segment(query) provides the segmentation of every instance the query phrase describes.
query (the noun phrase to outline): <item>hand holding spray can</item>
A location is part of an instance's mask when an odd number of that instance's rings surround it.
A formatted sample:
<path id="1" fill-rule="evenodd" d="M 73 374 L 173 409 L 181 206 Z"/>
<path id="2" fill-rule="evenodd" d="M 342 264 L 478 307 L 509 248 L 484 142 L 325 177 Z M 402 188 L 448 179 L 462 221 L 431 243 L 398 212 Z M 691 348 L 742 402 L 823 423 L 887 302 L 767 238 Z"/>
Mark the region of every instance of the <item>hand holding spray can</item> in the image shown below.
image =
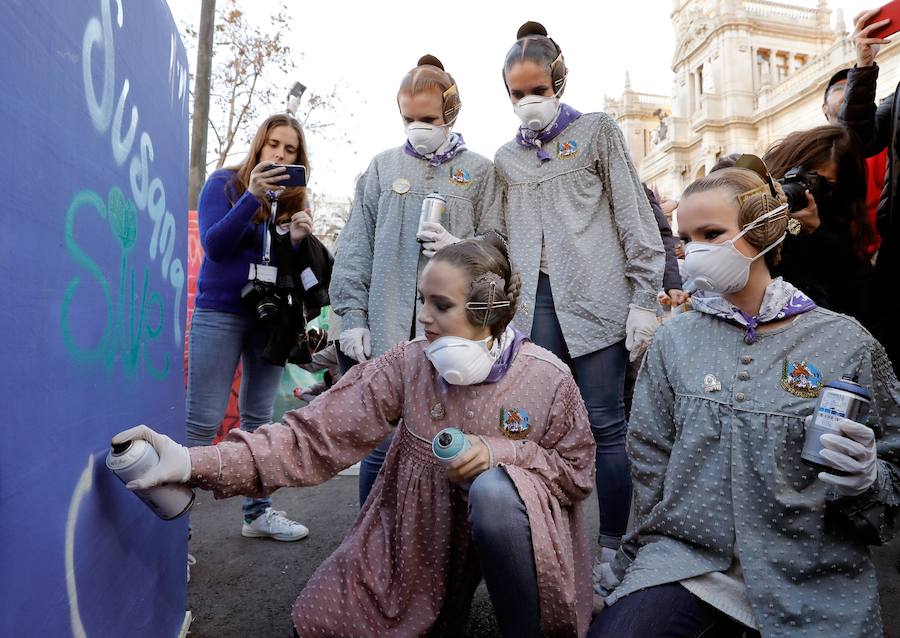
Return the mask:
<path id="1" fill-rule="evenodd" d="M 471 447 L 467 438 L 463 432 L 456 428 L 445 428 L 438 433 L 434 438 L 432 444 L 432 450 L 435 456 L 440 461 L 444 464 L 448 465 L 458 458 Z M 464 489 L 468 489 L 470 482 L 460 483 L 460 486 Z"/>
<path id="2" fill-rule="evenodd" d="M 845 475 L 846 473 L 827 464 L 820 454 L 823 447 L 819 438 L 825 433 L 840 434 L 839 422 L 843 419 L 858 421 L 864 417 L 871 401 L 871 396 L 868 390 L 857 383 L 855 377 L 844 376 L 839 380 L 826 383 L 822 389 L 812 419 L 806 432 L 803 450 L 801 456 L 803 462 L 819 470 L 838 475 Z"/>
<path id="3" fill-rule="evenodd" d="M 446 226 L 446 198 L 438 192 L 433 192 L 425 197 L 422 203 L 419 224 L 417 230 L 417 237 L 423 230 L 423 225 L 428 222 L 441 224 L 442 226 Z M 417 238 L 418 243 L 423 243 L 418 237 Z"/>
<path id="4" fill-rule="evenodd" d="M 120 444 L 113 444 L 106 460 L 106 464 L 124 484 L 140 478 L 159 463 L 159 456 L 151 444 L 141 439 L 133 439 Z M 134 494 L 140 498 L 157 516 L 164 520 L 172 520 L 186 513 L 194 503 L 194 492 L 189 486 L 178 484 L 166 484 L 143 490 L 134 490 Z"/>

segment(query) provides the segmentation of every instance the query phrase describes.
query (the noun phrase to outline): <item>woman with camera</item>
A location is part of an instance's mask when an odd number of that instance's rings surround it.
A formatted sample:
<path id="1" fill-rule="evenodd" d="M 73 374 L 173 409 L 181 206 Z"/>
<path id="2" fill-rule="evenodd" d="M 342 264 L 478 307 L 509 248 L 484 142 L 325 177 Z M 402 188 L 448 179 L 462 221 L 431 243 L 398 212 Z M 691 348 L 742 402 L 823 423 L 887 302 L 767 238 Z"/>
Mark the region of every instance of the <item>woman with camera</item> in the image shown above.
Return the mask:
<path id="1" fill-rule="evenodd" d="M 867 324 L 867 297 L 871 266 L 867 251 L 874 237 L 866 206 L 866 167 L 863 155 L 852 132 L 843 127 L 829 125 L 793 133 L 769 150 L 764 159 L 773 177 L 780 182 L 787 197 L 793 226 L 799 226 L 798 234 L 788 234 L 782 249 L 782 261 L 772 273 L 782 276 L 803 291 L 820 306 L 852 316 Z"/>
<path id="2" fill-rule="evenodd" d="M 340 546 L 313 574 L 292 609 L 296 632 L 303 637 L 463 636 L 473 593 L 483 577 L 503 634 L 508 637 L 583 636 L 590 620 L 589 554 L 582 504 L 592 490 L 594 446 L 581 396 L 567 368 L 554 356 L 511 327 L 521 285 L 500 235 L 489 232 L 485 238 L 464 240 L 437 252 L 425 267 L 418 289 L 421 307 L 417 316 L 426 336 L 397 345 L 375 360 L 355 366 L 330 390 L 302 409 L 286 412 L 281 424 L 262 427 L 253 434 L 236 431 L 214 448 L 186 448 L 142 425 L 115 436 L 115 443 L 141 437 L 157 449 L 161 463 L 129 488 L 179 482 L 211 490 L 220 498 L 241 494 L 264 495 L 282 487 L 320 484 L 365 455 L 391 432 L 396 432 L 378 482 Z M 458 428 L 461 452 L 447 465 L 433 451 L 447 427 Z"/>
<path id="3" fill-rule="evenodd" d="M 770 176 L 743 168 L 724 168 L 690 184 L 679 203 L 679 231 L 690 237 L 684 262 L 689 280 L 701 288 L 692 297 L 693 311 L 676 316 L 658 329 L 638 377 L 628 435 L 628 451 L 635 491 L 632 524 L 607 580 L 614 591 L 590 629 L 589 638 L 633 638 L 717 636 L 882 636 L 878 588 L 868 546 L 889 542 L 894 533 L 893 519 L 900 508 L 900 387 L 883 348 L 856 320 L 821 308 L 791 284 L 770 274 L 777 264 L 789 217 L 785 199 Z M 866 412 L 831 415 L 845 405 L 832 383 L 847 376 L 871 394 Z M 817 452 L 816 465 L 807 465 L 810 449 Z"/>
<path id="4" fill-rule="evenodd" d="M 596 442 L 596 487 L 600 517 L 596 573 L 603 570 L 619 544 L 627 524 L 631 492 L 625 444 L 626 424 L 624 405 L 625 377 L 629 354 L 633 361 L 645 350 L 657 325 L 657 294 L 662 285 L 665 257 L 659 228 L 616 121 L 604 113 L 581 113 L 560 101 L 569 74 L 560 48 L 539 23 L 529 22 L 518 28 L 517 39 L 504 58 L 503 77 L 512 107 L 521 123 L 514 139 L 503 145 L 494 156 L 499 183 L 505 189 L 503 212 L 513 258 L 523 273 L 523 303 L 516 323 L 538 344 L 553 352 L 570 366 L 585 402 Z M 597 584 L 598 603 L 604 592 Z"/>
<path id="5" fill-rule="evenodd" d="M 322 292 L 327 289 L 330 266 L 328 251 L 312 234 L 312 220 L 304 187 L 282 187 L 290 177 L 282 164 L 309 166 L 301 123 L 289 115 L 281 114 L 266 118 L 257 131 L 245 160 L 237 166 L 214 171 L 203 187 L 198 204 L 199 229 L 204 255 L 197 284 L 198 292 L 189 337 L 187 403 L 187 445 L 210 445 L 224 416 L 238 360 L 243 364 L 239 402 L 241 429 L 250 432 L 272 420 L 274 401 L 286 359 L 298 356 L 290 349 L 305 332 L 305 316 L 314 316 L 323 302 Z M 242 536 L 267 537 L 287 542 L 307 537 L 307 528 L 273 509 L 268 496 L 244 499 Z M 273 202 L 277 202 L 277 219 L 272 219 Z"/>
<path id="6" fill-rule="evenodd" d="M 378 154 L 358 181 L 353 206 L 338 240 L 330 295 L 335 313 L 340 316 L 339 354 L 342 369 L 384 353 L 397 344 L 422 333 L 416 324 L 416 283 L 421 271 L 438 249 L 498 227 L 498 213 L 493 166 L 489 160 L 467 149 L 462 135 L 452 130 L 462 105 L 457 84 L 436 57 L 426 54 L 402 79 L 396 100 L 406 135 L 406 143 Z M 391 440 L 386 440 L 361 462 L 359 481 L 359 501 L 363 506 L 381 467 Z M 421 219 L 426 198 L 438 209 L 446 209 L 439 221 Z"/>

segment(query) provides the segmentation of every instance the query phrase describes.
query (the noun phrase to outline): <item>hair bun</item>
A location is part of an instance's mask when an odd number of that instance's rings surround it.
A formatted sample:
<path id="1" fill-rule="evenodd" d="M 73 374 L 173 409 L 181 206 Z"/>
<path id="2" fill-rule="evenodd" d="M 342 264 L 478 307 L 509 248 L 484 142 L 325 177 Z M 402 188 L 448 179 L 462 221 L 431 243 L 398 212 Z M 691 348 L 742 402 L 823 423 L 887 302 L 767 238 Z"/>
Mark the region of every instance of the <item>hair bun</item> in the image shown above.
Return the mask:
<path id="1" fill-rule="evenodd" d="M 519 27 L 517 34 L 517 40 L 530 35 L 537 35 L 547 37 L 548 33 L 545 27 L 540 23 L 532 21 L 528 21 Z"/>
<path id="2" fill-rule="evenodd" d="M 430 54 L 426 54 L 419 59 L 416 66 L 430 65 L 438 68 L 443 71 L 445 70 L 443 65 L 441 61 L 436 57 Z"/>

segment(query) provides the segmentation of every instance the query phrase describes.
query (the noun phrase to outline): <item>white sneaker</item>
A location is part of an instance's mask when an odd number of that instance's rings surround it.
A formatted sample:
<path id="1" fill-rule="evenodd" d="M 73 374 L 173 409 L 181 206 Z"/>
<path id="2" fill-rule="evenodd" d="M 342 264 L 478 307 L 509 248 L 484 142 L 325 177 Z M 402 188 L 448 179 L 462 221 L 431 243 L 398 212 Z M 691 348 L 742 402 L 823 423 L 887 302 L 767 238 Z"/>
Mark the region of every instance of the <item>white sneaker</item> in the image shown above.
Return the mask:
<path id="1" fill-rule="evenodd" d="M 281 541 L 294 541 L 302 539 L 308 536 L 309 532 L 308 528 L 301 524 L 286 518 L 283 511 L 276 511 L 270 507 L 260 516 L 250 523 L 244 522 L 242 528 L 242 537 L 266 537 Z"/>
<path id="2" fill-rule="evenodd" d="M 611 564 L 617 554 L 616 550 L 609 548 L 601 547 L 599 556 L 595 560 L 592 569 L 593 599 L 593 613 L 597 615 L 605 606 L 605 600 L 620 582 L 613 571 Z"/>

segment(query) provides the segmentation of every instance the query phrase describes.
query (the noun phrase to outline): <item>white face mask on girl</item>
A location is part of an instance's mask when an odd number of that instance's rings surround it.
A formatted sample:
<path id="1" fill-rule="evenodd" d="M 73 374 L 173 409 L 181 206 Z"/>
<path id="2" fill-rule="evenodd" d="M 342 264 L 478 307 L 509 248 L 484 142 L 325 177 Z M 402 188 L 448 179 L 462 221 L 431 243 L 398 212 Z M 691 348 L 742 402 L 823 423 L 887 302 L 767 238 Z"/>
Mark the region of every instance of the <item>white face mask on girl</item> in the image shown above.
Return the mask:
<path id="1" fill-rule="evenodd" d="M 522 122 L 524 126 L 534 131 L 539 131 L 544 129 L 555 119 L 560 107 L 560 102 L 557 96 L 543 96 L 531 95 L 521 98 L 513 107 L 516 114 Z"/>
<path id="2" fill-rule="evenodd" d="M 405 129 L 407 137 L 410 143 L 417 152 L 422 155 L 428 155 L 433 153 L 439 149 L 448 139 L 450 132 L 450 126 L 444 125 L 436 125 L 415 121 L 407 125 Z"/>
<path id="3" fill-rule="evenodd" d="M 426 351 L 426 356 L 444 380 L 448 383 L 454 385 L 471 385 L 483 382 L 489 374 L 497 358 L 497 354 L 492 353 L 487 344 L 491 337 L 481 340 L 471 340 L 455 336 L 447 336 L 439 338 L 429 345 Z"/>
<path id="4" fill-rule="evenodd" d="M 785 233 L 754 257 L 746 257 L 733 244 L 748 232 L 766 223 L 777 214 L 783 214 L 788 205 L 784 204 L 761 216 L 744 227 L 735 237 L 719 244 L 715 244 L 692 241 L 685 248 L 685 269 L 688 279 L 684 291 L 692 293 L 698 290 L 702 290 L 725 294 L 735 293 L 743 289 L 747 283 L 752 263 L 780 244 L 785 239 Z"/>

